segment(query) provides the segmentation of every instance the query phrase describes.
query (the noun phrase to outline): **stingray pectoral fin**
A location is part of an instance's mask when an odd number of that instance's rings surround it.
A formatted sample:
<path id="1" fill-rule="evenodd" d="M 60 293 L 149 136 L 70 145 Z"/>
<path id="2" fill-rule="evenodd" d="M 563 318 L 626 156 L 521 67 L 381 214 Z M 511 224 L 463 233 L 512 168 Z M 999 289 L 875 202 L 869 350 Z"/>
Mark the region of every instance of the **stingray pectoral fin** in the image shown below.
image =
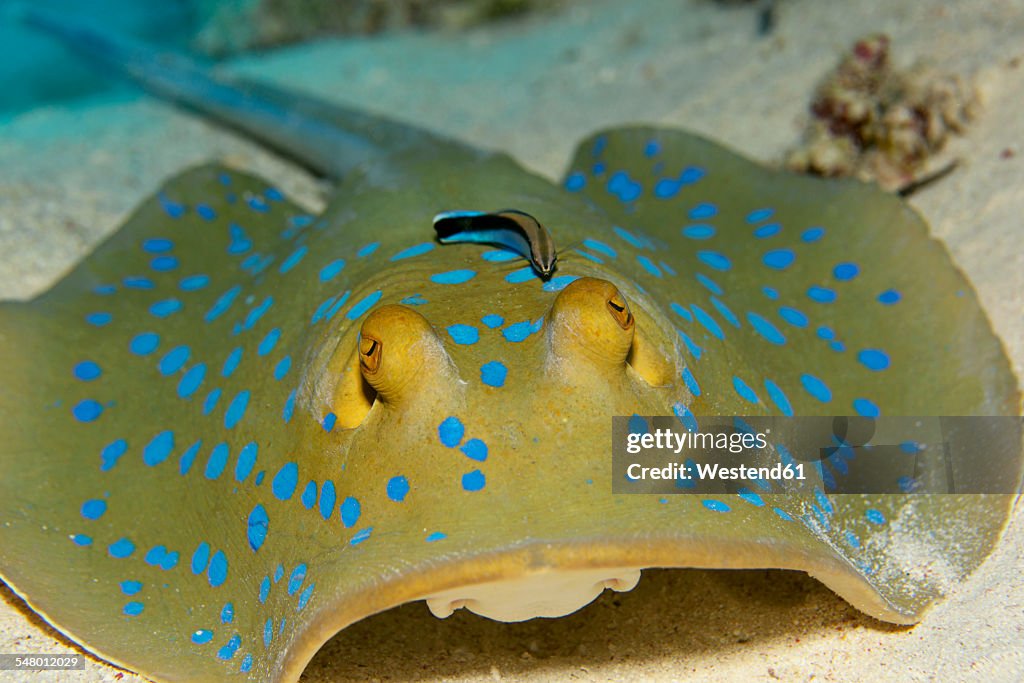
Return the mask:
<path id="1" fill-rule="evenodd" d="M 307 253 L 302 241 L 313 220 L 266 182 L 217 165 L 185 171 L 137 209 L 124 226 L 52 289 L 29 303 L 0 306 L 0 576 L 55 628 L 102 657 L 160 680 L 223 680 L 226 666 L 236 672 L 266 648 L 262 641 L 266 618 L 253 611 L 262 581 L 280 562 L 297 581 L 304 559 L 285 550 L 271 561 L 259 553 L 267 534 L 271 479 L 284 467 L 292 446 L 282 413 L 290 390 L 283 380 L 310 324 L 310 311 L 289 305 L 278 287 L 262 285 L 271 275 L 283 282 Z M 284 519 L 274 519 L 270 532 L 295 533 Z M 288 619 L 298 627 L 304 619 L 293 603 Z M 280 493 L 287 480 L 287 468 L 275 489 Z M 280 312 L 274 324 L 268 324 L 268 312 Z M 283 449 L 276 456 L 268 451 L 271 443 Z M 322 283 L 315 273 L 302 282 Z"/>
<path id="2" fill-rule="evenodd" d="M 677 408 L 683 423 L 698 424 L 702 415 L 1019 416 L 1021 407 L 1017 378 L 970 285 L 918 215 L 900 199 L 863 183 L 810 178 L 766 169 L 700 137 L 654 128 L 625 128 L 601 133 L 582 143 L 564 181 L 566 188 L 600 207 L 616 227 L 614 246 L 586 242 L 638 284 L 623 291 L 641 307 L 672 315 L 686 367 L 682 374 L 690 395 Z M 986 558 L 1006 521 L 1023 466 L 1018 423 L 987 423 L 976 435 L 985 452 L 964 449 L 964 467 L 988 473 L 991 495 L 849 495 L 810 497 L 802 504 L 805 519 L 830 546 L 840 549 L 894 609 L 912 618 Z M 843 472 L 828 471 L 841 485 Z M 990 438 L 1001 429 L 1006 438 Z"/>

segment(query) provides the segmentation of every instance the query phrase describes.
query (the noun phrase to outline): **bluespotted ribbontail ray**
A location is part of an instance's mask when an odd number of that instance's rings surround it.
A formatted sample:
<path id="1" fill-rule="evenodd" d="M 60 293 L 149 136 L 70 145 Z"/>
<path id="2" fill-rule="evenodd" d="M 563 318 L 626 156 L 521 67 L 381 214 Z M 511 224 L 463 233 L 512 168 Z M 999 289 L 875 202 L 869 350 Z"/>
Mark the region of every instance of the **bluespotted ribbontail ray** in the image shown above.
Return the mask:
<path id="1" fill-rule="evenodd" d="M 311 218 L 264 181 L 215 165 L 186 172 L 141 206 L 125 226 L 46 295 L 1 310 L 4 455 L 0 462 L 0 574 L 44 617 L 86 648 L 158 680 L 293 680 L 324 639 L 356 619 L 403 602 L 435 596 L 439 612 L 485 585 L 502 581 L 512 600 L 485 591 L 472 608 L 504 618 L 563 612 L 585 603 L 609 580 L 627 581 L 645 566 L 780 567 L 806 570 L 879 619 L 908 623 L 987 554 L 1006 518 L 1010 496 L 728 496 L 611 496 L 608 473 L 610 414 L 1018 414 L 1016 383 L 968 284 L 905 204 L 865 186 L 800 178 L 766 171 L 698 137 L 652 128 L 618 129 L 584 141 L 561 189 L 521 170 L 513 160 L 299 98 L 293 99 L 328 147 L 291 148 L 311 166 L 341 179 L 324 214 Z M 561 260 L 561 275 L 542 285 L 527 266 L 511 273 L 494 264 L 508 255 L 473 245 L 434 245 L 429 219 L 444 208 L 514 206 L 541 218 L 560 244 L 582 243 Z M 941 577 L 906 563 L 900 551 L 909 533 L 952 569 Z M 286 113 L 292 96 L 249 86 Z M 567 598 L 560 604 L 541 591 L 547 577 Z M 287 130 L 273 143 L 288 148 Z"/>

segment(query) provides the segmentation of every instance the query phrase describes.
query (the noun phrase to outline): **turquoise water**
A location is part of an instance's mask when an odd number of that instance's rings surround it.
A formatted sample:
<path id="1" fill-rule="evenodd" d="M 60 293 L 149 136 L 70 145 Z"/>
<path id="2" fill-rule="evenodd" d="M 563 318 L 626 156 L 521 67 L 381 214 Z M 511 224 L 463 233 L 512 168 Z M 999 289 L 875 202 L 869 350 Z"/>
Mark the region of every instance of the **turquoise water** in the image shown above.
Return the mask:
<path id="1" fill-rule="evenodd" d="M 4 46 L 4 56 L 0 64 L 0 115 L 28 109 L 41 104 L 91 94 L 117 85 L 46 36 L 23 25 L 7 13 L 0 11 L 0 45 Z M 34 0 L 32 6 L 86 18 L 99 26 L 133 35 L 162 46 L 184 47 L 198 28 L 202 15 L 200 0 Z M 10 0 L 0 0 L 0 10 L 5 10 L 15 4 Z"/>

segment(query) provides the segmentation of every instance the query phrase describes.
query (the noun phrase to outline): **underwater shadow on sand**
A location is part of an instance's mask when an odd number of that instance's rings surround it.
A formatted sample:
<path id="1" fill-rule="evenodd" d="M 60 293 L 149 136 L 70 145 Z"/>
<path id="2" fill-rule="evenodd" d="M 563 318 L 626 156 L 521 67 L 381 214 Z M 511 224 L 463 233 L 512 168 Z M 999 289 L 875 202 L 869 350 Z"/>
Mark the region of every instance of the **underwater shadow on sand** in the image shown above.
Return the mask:
<path id="1" fill-rule="evenodd" d="M 702 660 L 783 640 L 797 645 L 803 639 L 860 628 L 886 633 L 906 631 L 908 627 L 883 623 L 857 611 L 817 581 L 799 572 L 775 570 L 646 570 L 638 587 L 629 593 L 604 592 L 592 605 L 560 619 L 537 619 L 515 624 L 498 623 L 461 610 L 443 621 L 432 616 L 423 602 L 407 604 L 358 622 L 330 639 L 310 662 L 301 680 L 305 683 L 376 680 L 423 681 L 488 678 L 513 680 L 528 676 L 558 680 L 569 678 L 602 678 L 600 667 L 629 660 L 635 666 L 667 664 L 686 672 L 702 670 Z"/>

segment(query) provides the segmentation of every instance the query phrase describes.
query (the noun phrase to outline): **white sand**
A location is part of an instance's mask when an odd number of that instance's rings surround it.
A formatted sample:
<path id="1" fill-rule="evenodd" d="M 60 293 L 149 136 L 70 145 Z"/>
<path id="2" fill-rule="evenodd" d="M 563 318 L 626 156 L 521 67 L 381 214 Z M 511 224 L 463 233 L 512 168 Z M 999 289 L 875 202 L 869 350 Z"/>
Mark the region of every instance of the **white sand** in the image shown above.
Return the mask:
<path id="1" fill-rule="evenodd" d="M 891 34 L 898 63 L 930 56 L 952 71 L 977 75 L 986 99 L 983 117 L 948 152 L 963 162 L 953 175 L 912 199 L 974 284 L 1020 375 L 1024 364 L 1024 218 L 1024 67 L 1011 64 L 1024 56 L 1024 1 L 865 0 L 857 3 L 815 0 L 783 0 L 775 36 L 757 41 L 752 13 L 677 0 L 640 2 L 592 2 L 559 18 L 453 36 L 402 36 L 311 46 L 244 63 L 246 72 L 297 83 L 355 105 L 396 115 L 481 145 L 509 150 L 528 166 L 553 178 L 559 176 L 576 140 L 600 126 L 646 120 L 706 133 L 757 159 L 774 162 L 797 137 L 811 89 L 844 48 L 862 34 L 881 30 Z M 436 622 L 419 603 L 356 624 L 335 639 L 316 657 L 304 680 L 657 680 L 951 680 L 1020 681 L 1024 676 L 1024 514 L 1020 511 L 991 559 L 912 630 L 892 628 L 865 618 L 809 578 L 780 572 L 650 571 L 633 594 L 606 596 L 584 611 L 560 620 L 504 625 L 461 614 Z M 168 176 L 190 164 L 220 157 L 263 174 L 297 196 L 315 200 L 318 188 L 308 177 L 243 140 L 152 102 L 107 97 L 77 106 L 36 110 L 0 127 L 0 298 L 28 297 L 46 288 L 116 227 L 130 209 Z M 0 652 L 66 652 L 72 648 L 0 602 Z M 93 663 L 85 673 L 22 676 L 0 672 L 0 680 L 84 681 L 113 680 L 114 669 Z"/>

